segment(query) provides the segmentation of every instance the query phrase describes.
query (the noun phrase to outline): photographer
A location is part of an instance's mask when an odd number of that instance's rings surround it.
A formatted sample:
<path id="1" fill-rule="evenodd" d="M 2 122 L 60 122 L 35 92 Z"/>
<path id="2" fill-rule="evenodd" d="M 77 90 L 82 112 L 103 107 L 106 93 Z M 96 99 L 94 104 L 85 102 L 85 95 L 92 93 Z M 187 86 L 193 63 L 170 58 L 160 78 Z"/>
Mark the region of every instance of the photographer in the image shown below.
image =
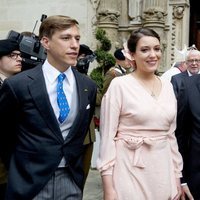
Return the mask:
<path id="1" fill-rule="evenodd" d="M 46 58 L 46 54 L 45 50 L 41 44 L 38 36 L 31 32 L 27 31 L 20 33 L 12 30 L 8 33 L 8 37 L 6 38 L 11 39 L 17 41 L 19 44 L 19 48 L 23 59 L 22 62 L 22 71 L 33 68 L 39 64 L 43 64 Z"/>
<path id="2" fill-rule="evenodd" d="M 21 42 L 21 50 L 23 59 L 22 64 L 22 71 L 27 70 L 33 68 L 39 64 L 44 62 L 45 58 L 46 58 L 46 54 L 44 49 L 41 45 L 38 36 L 28 31 L 23 31 L 25 32 L 21 32 L 20 37 L 22 37 Z M 22 48 L 25 46 L 27 46 L 26 48 Z M 28 44 L 30 43 L 31 45 Z"/>
<path id="3" fill-rule="evenodd" d="M 79 54 L 77 59 L 77 63 L 76 67 L 79 72 L 87 75 L 89 67 L 89 64 L 95 60 L 96 56 L 94 52 L 86 45 L 85 44 L 81 44 L 80 47 Z"/>

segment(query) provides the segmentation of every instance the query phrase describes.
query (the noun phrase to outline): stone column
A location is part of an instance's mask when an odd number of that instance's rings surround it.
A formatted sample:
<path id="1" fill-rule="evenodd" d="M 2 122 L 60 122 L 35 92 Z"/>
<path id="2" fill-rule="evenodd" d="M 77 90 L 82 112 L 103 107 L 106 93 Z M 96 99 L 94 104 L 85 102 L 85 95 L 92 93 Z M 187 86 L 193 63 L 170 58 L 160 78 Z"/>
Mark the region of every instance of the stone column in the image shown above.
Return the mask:
<path id="1" fill-rule="evenodd" d="M 137 25 L 137 24 L 141 25 L 141 20 L 142 4 L 142 0 L 128 0 L 128 14 L 131 21 L 129 22 L 133 25 Z"/>
<path id="2" fill-rule="evenodd" d="M 173 64 L 176 60 L 177 57 L 175 49 L 181 50 L 186 46 L 188 46 L 189 40 L 189 1 L 187 0 L 170 0 L 169 6 L 169 10 L 171 10 L 170 22 L 171 24 L 171 50 L 170 48 L 171 54 L 171 64 Z"/>
<path id="3" fill-rule="evenodd" d="M 166 13 L 167 7 L 167 0 L 149 0 L 147 1 L 143 0 L 143 25 L 146 27 L 155 27 L 163 29 L 164 28 L 165 20 Z"/>
<path id="4" fill-rule="evenodd" d="M 119 23 L 118 19 L 120 15 L 120 13 L 118 7 L 119 4 L 115 1 L 117 0 L 101 0 L 99 6 L 97 13 L 97 26 L 105 30 L 109 39 L 111 40 L 112 46 L 112 51 L 114 51 L 116 46 L 118 46 L 118 29 Z"/>
<path id="5" fill-rule="evenodd" d="M 166 14 L 168 2 L 167 0 L 143 0 L 142 13 L 143 11 L 142 18 L 143 26 L 146 27 L 154 29 L 160 36 L 161 40 L 161 47 L 163 51 L 163 57 L 161 65 L 161 67 L 159 70 L 159 71 L 163 71 L 164 66 L 166 65 L 167 55 L 166 56 L 167 48 L 167 35 L 166 31 L 168 28 L 166 25 L 166 20 L 167 12 Z"/>

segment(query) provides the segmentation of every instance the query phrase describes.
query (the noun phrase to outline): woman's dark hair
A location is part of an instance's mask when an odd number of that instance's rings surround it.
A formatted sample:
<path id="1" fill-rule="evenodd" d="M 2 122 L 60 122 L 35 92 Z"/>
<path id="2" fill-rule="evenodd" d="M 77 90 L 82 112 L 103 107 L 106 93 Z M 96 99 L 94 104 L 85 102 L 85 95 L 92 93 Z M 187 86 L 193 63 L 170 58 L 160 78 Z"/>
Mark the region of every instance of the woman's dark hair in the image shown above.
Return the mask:
<path id="1" fill-rule="evenodd" d="M 160 42 L 160 36 L 153 30 L 149 28 L 140 28 L 132 32 L 128 40 L 127 45 L 130 52 L 134 52 L 136 51 L 136 47 L 139 40 L 141 38 L 144 36 L 149 36 L 154 37 L 158 39 Z"/>

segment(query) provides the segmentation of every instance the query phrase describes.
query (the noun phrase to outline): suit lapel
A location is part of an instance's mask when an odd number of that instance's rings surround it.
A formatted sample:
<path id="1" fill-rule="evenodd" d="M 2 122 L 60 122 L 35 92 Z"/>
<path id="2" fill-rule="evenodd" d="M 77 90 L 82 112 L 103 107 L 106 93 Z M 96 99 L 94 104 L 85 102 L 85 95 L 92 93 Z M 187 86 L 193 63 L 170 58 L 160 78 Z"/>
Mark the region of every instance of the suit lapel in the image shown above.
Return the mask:
<path id="1" fill-rule="evenodd" d="M 45 82 L 41 66 L 34 70 L 32 74 L 29 74 L 29 76 L 32 80 L 28 87 L 29 87 L 30 93 L 36 105 L 36 106 L 40 112 L 40 113 L 47 125 L 52 131 L 61 143 L 62 141 L 63 143 L 63 138 L 61 132 L 56 118 L 47 93 Z"/>
<path id="2" fill-rule="evenodd" d="M 74 69 L 72 68 L 76 81 L 77 86 L 78 100 L 78 112 L 73 124 L 68 135 L 71 137 L 66 137 L 65 143 L 66 142 L 76 133 L 76 132 L 79 128 L 80 123 L 80 119 L 84 110 L 85 108 L 86 110 L 86 105 L 88 101 L 88 95 L 87 93 L 88 89 L 86 85 L 85 86 L 85 81 L 83 80 L 83 76 L 78 72 Z"/>
<path id="3" fill-rule="evenodd" d="M 32 82 L 28 85 L 30 92 L 31 95 L 41 115 L 45 121 L 47 125 L 52 131 L 60 142 L 63 142 L 64 138 L 63 140 L 62 134 L 60 130 L 59 125 L 56 118 L 47 93 L 45 82 L 41 66 L 40 67 L 36 67 L 32 73 L 28 75 L 32 80 Z M 77 130 L 79 130 L 80 122 L 83 114 L 88 102 L 88 94 L 87 92 L 89 91 L 87 85 L 86 85 L 82 75 L 74 69 L 72 68 L 76 81 L 77 86 L 78 102 L 78 112 L 73 124 L 68 135 L 70 137 L 66 137 L 65 143 L 66 142 L 76 134 Z"/>
<path id="4" fill-rule="evenodd" d="M 182 75 L 185 77 L 189 77 L 189 75 L 187 71 L 187 70 L 183 72 L 182 71 Z"/>

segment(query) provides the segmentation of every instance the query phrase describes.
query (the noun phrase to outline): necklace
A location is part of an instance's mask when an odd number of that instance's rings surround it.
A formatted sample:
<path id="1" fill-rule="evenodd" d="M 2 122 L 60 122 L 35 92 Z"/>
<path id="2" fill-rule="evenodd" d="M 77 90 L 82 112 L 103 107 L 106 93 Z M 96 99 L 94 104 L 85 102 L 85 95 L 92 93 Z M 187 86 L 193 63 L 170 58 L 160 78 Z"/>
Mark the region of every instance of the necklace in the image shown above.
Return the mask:
<path id="1" fill-rule="evenodd" d="M 155 98 L 156 96 L 152 90 L 151 92 L 151 96 Z"/>
<path id="2" fill-rule="evenodd" d="M 155 81 L 154 79 L 153 86 L 151 92 L 151 96 L 155 98 L 156 96 L 154 92 Z"/>
<path id="3" fill-rule="evenodd" d="M 155 84 L 157 76 L 156 78 L 155 76 L 151 87 L 148 86 L 149 84 L 149 82 L 147 86 L 147 84 L 147 83 L 146 83 L 135 74 L 133 72 L 133 75 L 141 84 L 146 91 L 154 98 L 156 98 L 155 88 Z"/>

